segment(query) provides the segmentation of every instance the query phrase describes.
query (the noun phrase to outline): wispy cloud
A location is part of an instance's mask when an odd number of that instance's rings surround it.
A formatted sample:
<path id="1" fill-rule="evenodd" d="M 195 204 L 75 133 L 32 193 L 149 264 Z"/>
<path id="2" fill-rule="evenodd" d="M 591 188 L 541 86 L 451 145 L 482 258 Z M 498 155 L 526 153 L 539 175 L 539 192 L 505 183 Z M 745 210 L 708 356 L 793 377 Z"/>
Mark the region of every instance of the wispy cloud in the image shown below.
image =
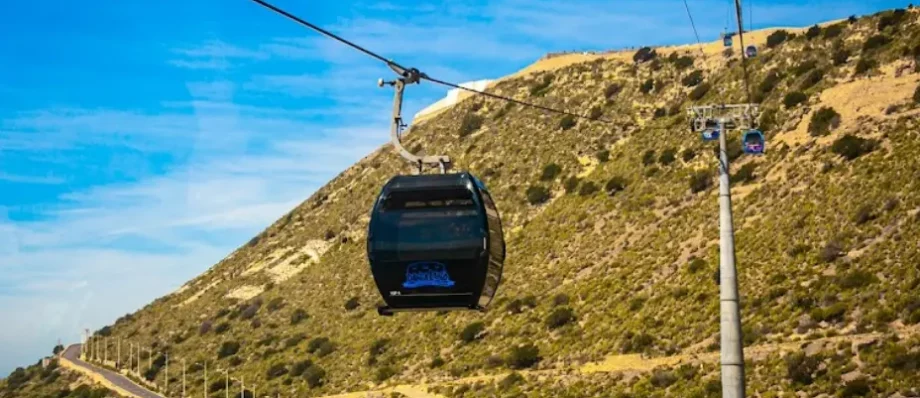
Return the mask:
<path id="1" fill-rule="evenodd" d="M 0 180 L 11 182 L 29 184 L 52 185 L 61 184 L 67 181 L 64 178 L 51 175 L 42 176 L 34 175 L 23 175 L 0 172 Z"/>

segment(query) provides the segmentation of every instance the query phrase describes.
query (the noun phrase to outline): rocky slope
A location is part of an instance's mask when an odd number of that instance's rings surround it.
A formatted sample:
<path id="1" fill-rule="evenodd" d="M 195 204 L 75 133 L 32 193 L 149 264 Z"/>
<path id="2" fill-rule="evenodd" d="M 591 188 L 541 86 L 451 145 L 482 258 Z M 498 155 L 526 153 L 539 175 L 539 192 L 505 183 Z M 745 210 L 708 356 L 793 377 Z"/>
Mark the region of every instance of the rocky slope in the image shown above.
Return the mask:
<path id="1" fill-rule="evenodd" d="M 147 376 L 161 384 L 166 352 L 171 363 L 208 361 L 210 369 L 227 368 L 267 393 L 297 391 L 303 397 L 370 388 L 381 383 L 410 383 L 506 372 L 513 368 L 559 369 L 626 353 L 651 357 L 704 355 L 718 349 L 718 287 L 713 280 L 718 260 L 718 221 L 714 147 L 687 130 L 687 105 L 745 101 L 740 61 L 711 45 L 659 48 L 636 64 L 632 53 L 589 57 L 579 62 L 536 69 L 494 83 L 493 92 L 614 121 L 577 120 L 474 96 L 412 128 L 406 146 L 452 156 L 457 169 L 471 170 L 489 184 L 504 219 L 508 251 L 503 284 L 489 313 L 430 313 L 377 317 L 374 307 L 379 300 L 365 258 L 365 234 L 371 203 L 387 178 L 409 168 L 388 146 L 355 164 L 248 243 L 179 290 L 97 332 L 154 348 L 156 359 Z M 920 155 L 917 58 L 920 54 L 920 23 L 914 10 L 896 10 L 818 27 L 753 34 L 761 55 L 749 62 L 753 99 L 762 103 L 768 150 L 763 157 L 742 156 L 736 134 L 731 141 L 735 226 L 745 343 L 751 347 L 877 332 L 875 344 L 825 346 L 751 358 L 750 391 L 765 397 L 791 392 L 887 396 L 917 392 L 917 339 L 884 337 L 920 321 Z M 717 393 L 718 367 L 710 363 L 697 367 L 676 365 L 638 374 L 610 372 L 553 377 L 519 376 L 439 389 L 449 396 L 704 396 Z M 202 366 L 190 367 L 190 395 L 203 390 Z"/>

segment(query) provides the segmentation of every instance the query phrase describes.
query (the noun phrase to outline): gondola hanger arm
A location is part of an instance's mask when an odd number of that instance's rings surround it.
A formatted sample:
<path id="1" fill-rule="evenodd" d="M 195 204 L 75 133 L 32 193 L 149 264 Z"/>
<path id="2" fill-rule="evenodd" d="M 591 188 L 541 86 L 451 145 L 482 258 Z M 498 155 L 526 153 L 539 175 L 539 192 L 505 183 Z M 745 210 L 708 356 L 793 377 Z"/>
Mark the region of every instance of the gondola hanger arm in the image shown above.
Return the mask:
<path id="1" fill-rule="evenodd" d="M 391 62 L 387 65 L 401 77 L 391 81 L 378 80 L 378 86 L 390 85 L 395 88 L 392 114 L 391 135 L 391 142 L 399 154 L 405 159 L 417 167 L 415 171 L 418 175 L 422 172 L 425 165 L 438 167 L 441 173 L 445 173 L 450 166 L 451 161 L 449 157 L 445 155 L 419 156 L 412 153 L 404 147 L 400 141 L 402 129 L 407 126 L 403 123 L 401 112 L 404 91 L 406 84 L 418 84 L 423 74 L 414 68 L 405 69 L 397 64 Z"/>

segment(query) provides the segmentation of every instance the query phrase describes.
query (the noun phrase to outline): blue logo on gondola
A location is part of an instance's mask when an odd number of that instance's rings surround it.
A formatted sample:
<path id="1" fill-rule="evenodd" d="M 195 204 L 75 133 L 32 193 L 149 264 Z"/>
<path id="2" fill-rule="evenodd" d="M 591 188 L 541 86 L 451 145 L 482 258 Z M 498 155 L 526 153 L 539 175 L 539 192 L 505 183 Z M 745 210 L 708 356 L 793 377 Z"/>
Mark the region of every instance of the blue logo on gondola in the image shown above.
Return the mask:
<path id="1" fill-rule="evenodd" d="M 444 264 L 437 262 L 417 262 L 408 265 L 406 272 L 406 281 L 401 285 L 405 288 L 416 288 L 429 286 L 436 287 L 450 287 L 454 286 L 455 282 L 451 280 Z"/>

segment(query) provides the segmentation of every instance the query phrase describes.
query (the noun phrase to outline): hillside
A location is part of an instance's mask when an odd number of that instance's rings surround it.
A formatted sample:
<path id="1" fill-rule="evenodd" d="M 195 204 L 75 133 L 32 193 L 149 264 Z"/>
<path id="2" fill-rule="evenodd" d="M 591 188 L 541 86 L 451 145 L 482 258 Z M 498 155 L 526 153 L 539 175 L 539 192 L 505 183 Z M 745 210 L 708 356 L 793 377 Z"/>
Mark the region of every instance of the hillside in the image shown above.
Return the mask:
<path id="1" fill-rule="evenodd" d="M 120 397 L 117 393 L 95 383 L 90 379 L 75 372 L 59 366 L 57 360 L 53 360 L 46 366 L 42 366 L 41 362 L 24 368 L 18 368 L 10 374 L 7 378 L 0 381 L 0 397 L 7 398 L 37 398 L 41 397 L 74 398 L 91 398 Z"/>
<path id="2" fill-rule="evenodd" d="M 317 396 L 389 385 L 422 383 L 481 375 L 502 375 L 520 367 L 534 372 L 433 389 L 449 397 L 524 396 L 711 396 L 718 388 L 718 361 L 695 366 L 663 361 L 661 368 L 615 366 L 620 359 L 698 358 L 718 350 L 718 221 L 714 147 L 687 130 L 686 106 L 744 100 L 741 67 L 736 54 L 728 60 L 710 43 L 703 57 L 695 45 L 656 49 L 657 57 L 635 65 L 631 53 L 546 65 L 494 82 L 488 90 L 549 106 L 578 110 L 616 123 L 576 120 L 473 96 L 413 127 L 406 146 L 451 155 L 457 169 L 471 170 L 488 184 L 503 216 L 507 245 L 504 281 L 489 313 L 404 314 L 379 318 L 374 305 L 380 301 L 365 258 L 365 234 L 371 204 L 385 180 L 409 168 L 388 146 L 366 156 L 238 250 L 177 291 L 97 332 L 154 348 L 157 356 L 148 377 L 163 385 L 162 355 L 168 352 L 171 363 L 209 361 L 209 369 L 225 368 L 268 393 L 297 390 L 300 396 Z M 912 325 L 920 323 L 920 155 L 918 73 L 920 25 L 917 12 L 900 10 L 807 29 L 754 33 L 761 55 L 749 62 L 755 99 L 762 103 L 768 154 L 761 157 L 741 156 L 737 133 L 731 142 L 736 240 L 745 345 L 777 349 L 749 356 L 748 383 L 753 396 L 789 396 L 789 392 L 890 396 L 920 393 L 918 338 Z M 190 396 L 203 392 L 203 368 L 189 368 Z M 572 372 L 593 361 L 612 371 Z"/>

